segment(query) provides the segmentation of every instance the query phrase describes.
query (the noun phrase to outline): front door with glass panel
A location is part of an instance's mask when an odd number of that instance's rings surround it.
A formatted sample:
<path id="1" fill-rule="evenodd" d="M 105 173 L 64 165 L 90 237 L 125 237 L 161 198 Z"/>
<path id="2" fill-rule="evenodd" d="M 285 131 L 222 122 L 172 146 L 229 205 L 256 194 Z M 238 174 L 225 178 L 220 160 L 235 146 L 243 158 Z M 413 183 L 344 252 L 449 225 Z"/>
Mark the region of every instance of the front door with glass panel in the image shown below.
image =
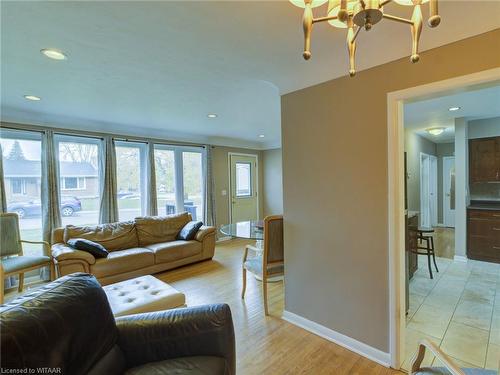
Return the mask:
<path id="1" fill-rule="evenodd" d="M 231 222 L 235 222 L 251 220 L 257 220 L 258 216 L 257 168 L 257 156 L 249 155 L 230 154 L 230 202 L 231 206 L 230 215 Z"/>

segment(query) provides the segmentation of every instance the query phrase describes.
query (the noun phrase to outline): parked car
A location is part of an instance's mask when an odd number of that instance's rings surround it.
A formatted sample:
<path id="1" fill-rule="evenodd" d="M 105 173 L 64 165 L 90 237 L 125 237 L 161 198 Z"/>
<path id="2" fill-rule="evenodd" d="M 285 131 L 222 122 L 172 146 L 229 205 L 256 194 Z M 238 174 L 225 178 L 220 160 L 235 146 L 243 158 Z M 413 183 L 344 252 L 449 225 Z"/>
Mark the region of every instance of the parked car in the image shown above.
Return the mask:
<path id="1" fill-rule="evenodd" d="M 19 202 L 15 202 L 8 205 L 7 210 L 9 212 L 14 212 L 18 214 L 19 218 L 23 218 L 31 216 L 40 216 L 42 211 L 41 202 L 40 200 L 29 200 L 31 201 Z M 81 211 L 81 201 L 76 197 L 66 197 L 62 196 L 60 205 L 61 215 L 65 217 L 72 216 L 76 212 Z"/>

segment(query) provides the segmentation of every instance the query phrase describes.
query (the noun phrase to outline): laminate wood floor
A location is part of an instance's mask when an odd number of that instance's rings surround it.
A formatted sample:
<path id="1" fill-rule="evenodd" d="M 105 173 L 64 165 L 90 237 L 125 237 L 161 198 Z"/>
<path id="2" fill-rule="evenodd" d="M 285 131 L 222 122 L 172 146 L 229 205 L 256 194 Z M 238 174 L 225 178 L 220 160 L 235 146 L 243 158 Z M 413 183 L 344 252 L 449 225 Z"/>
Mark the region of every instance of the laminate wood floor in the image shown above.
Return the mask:
<path id="1" fill-rule="evenodd" d="M 283 282 L 269 283 L 269 311 L 272 316 L 264 317 L 261 284 L 249 274 L 245 300 L 240 299 L 242 281 L 241 263 L 244 246 L 250 241 L 232 240 L 216 245 L 216 256 L 211 260 L 154 275 L 185 293 L 188 306 L 222 302 L 229 304 L 232 311 L 236 334 L 237 356 L 237 375 L 264 374 L 276 375 L 283 374 L 328 374 L 341 375 L 345 374 L 376 375 L 401 374 L 401 372 L 386 368 L 365 358 L 293 325 L 281 319 L 284 303 Z"/>

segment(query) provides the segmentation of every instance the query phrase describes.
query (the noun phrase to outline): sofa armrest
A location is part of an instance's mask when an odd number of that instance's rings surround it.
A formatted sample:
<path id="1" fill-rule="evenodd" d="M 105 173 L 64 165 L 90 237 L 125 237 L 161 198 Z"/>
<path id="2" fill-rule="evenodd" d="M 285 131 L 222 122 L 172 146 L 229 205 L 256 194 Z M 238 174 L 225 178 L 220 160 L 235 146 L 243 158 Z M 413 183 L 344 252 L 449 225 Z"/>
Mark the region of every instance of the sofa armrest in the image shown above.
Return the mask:
<path id="1" fill-rule="evenodd" d="M 195 240 L 202 242 L 204 238 L 208 235 L 212 233 L 215 233 L 215 227 L 211 226 L 202 226 L 198 231 L 195 237 Z"/>
<path id="2" fill-rule="evenodd" d="M 57 243 L 52 246 L 52 255 L 54 259 L 58 262 L 69 260 L 78 260 L 87 262 L 89 264 L 95 264 L 96 260 L 94 256 L 90 253 L 79 250 L 77 250 L 65 245 L 64 243 Z"/>
<path id="3" fill-rule="evenodd" d="M 185 308 L 149 313 L 132 315 L 115 318 L 118 330 L 118 344 L 126 359 L 128 367 L 136 366 L 146 363 L 180 357 L 191 356 L 214 356 L 226 359 L 226 374 L 231 375 L 235 374 L 235 339 L 231 313 L 229 306 L 225 304 L 216 304 L 189 308 Z"/>

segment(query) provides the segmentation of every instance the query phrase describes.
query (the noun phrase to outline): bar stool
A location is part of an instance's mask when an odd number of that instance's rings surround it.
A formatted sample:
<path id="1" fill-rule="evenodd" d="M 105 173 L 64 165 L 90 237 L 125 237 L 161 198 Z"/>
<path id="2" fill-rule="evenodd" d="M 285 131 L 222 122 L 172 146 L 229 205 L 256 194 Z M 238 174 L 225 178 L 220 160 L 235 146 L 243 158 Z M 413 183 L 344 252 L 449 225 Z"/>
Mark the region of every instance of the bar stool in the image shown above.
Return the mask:
<path id="1" fill-rule="evenodd" d="M 434 233 L 434 229 L 426 227 L 419 227 L 417 231 L 417 239 L 418 243 L 417 246 L 417 250 L 414 252 L 419 255 L 427 255 L 429 273 L 432 280 L 433 276 L 431 265 L 431 255 L 437 273 L 439 272 L 435 257 L 435 253 L 434 242 L 432 233 Z M 419 246 L 425 242 L 425 247 Z M 420 250 L 425 250 L 425 252 L 418 251 Z"/>

